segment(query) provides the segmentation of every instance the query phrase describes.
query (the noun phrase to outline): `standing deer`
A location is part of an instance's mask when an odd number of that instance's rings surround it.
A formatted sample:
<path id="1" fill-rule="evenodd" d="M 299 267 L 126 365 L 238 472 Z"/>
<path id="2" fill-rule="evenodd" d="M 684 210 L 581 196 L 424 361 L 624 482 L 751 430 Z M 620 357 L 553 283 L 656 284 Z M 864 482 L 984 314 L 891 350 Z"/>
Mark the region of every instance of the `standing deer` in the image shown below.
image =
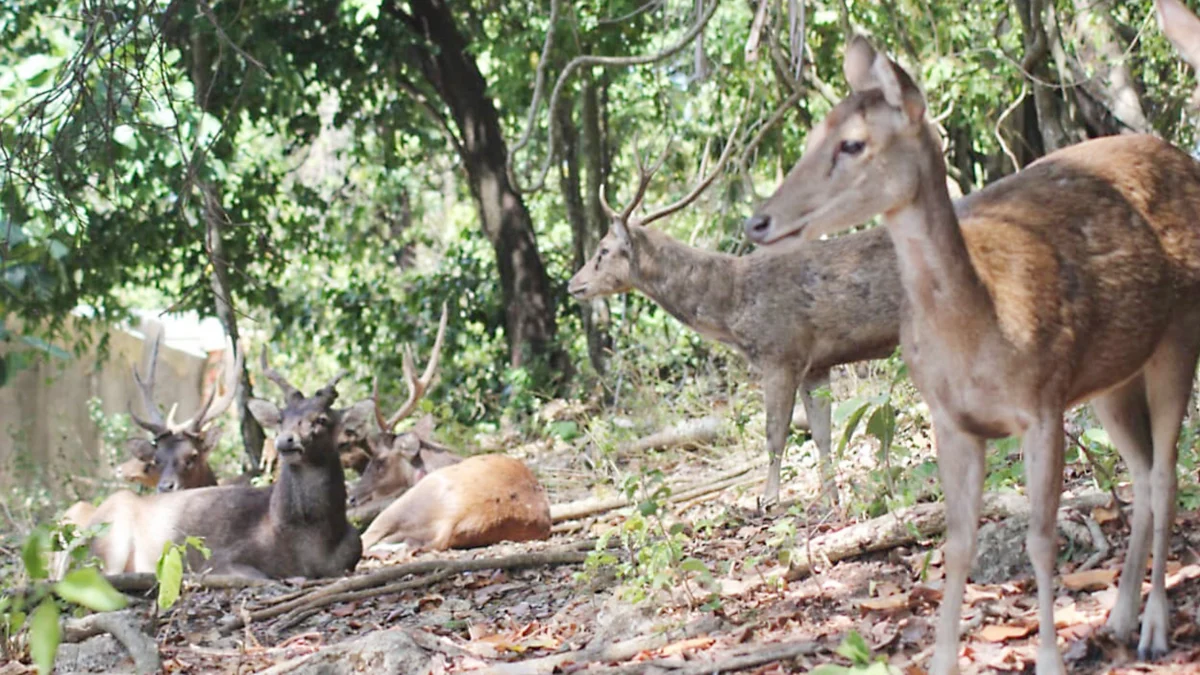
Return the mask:
<path id="1" fill-rule="evenodd" d="M 761 251 L 742 257 L 699 250 L 646 226 L 691 204 L 712 181 L 728 158 L 732 143 L 728 143 L 714 171 L 683 198 L 673 204 L 638 218 L 633 215 L 644 197 L 653 170 L 647 171 L 638 155 L 639 180 L 633 201 L 619 213 L 602 201 L 612 224 L 591 258 L 573 276 L 567 289 L 578 301 L 638 289 L 687 326 L 707 337 L 739 349 L 761 373 L 765 402 L 767 448 L 770 460 L 763 502 L 770 505 L 779 499 L 781 467 L 798 387 L 819 454 L 824 493 L 836 504 L 837 490 L 831 455 L 830 401 L 814 393 L 827 384 L 832 366 L 888 356 L 898 343 L 900 291 L 894 252 L 885 234 L 874 230 L 785 252 Z"/>
<path id="2" fill-rule="evenodd" d="M 268 487 L 224 486 L 138 496 L 128 491 L 117 492 L 101 503 L 85 524 L 111 523 L 107 531 L 92 542 L 92 549 L 102 560 L 105 573 L 153 572 L 166 542 L 181 542 L 186 536 L 201 536 L 213 555 L 206 561 L 191 550 L 187 561 L 193 570 L 271 578 L 336 576 L 353 570 L 362 554 L 359 533 L 348 524 L 345 513 L 346 491 L 336 445 L 348 410 L 333 408 L 340 374 L 309 398 L 268 366 L 265 347 L 261 364 L 267 377 L 278 384 L 286 397 L 283 410 L 266 400 L 252 399 L 249 407 L 263 427 L 277 429 L 275 446 L 282 460 L 277 481 Z"/>
<path id="3" fill-rule="evenodd" d="M 443 467 L 460 462 L 462 458 L 454 454 L 447 448 L 432 441 L 433 419 L 428 415 L 423 418 L 408 432 L 394 433 L 395 426 L 411 414 L 435 380 L 448 317 L 447 309 L 444 304 L 431 356 L 422 374 L 417 377 L 411 345 L 404 346 L 402 366 L 409 393 L 408 398 L 390 418 L 385 418 L 379 403 L 378 379 L 375 383 L 372 397 L 379 434 L 370 438 L 372 458 L 359 479 L 350 489 L 349 500 L 350 506 L 361 507 L 370 503 L 390 501 L 409 489 L 429 473 Z"/>
<path id="4" fill-rule="evenodd" d="M 1107 629 L 1119 640 L 1128 640 L 1136 627 L 1147 554 L 1153 549 L 1151 585 L 1137 649 L 1147 659 L 1168 651 L 1169 609 L 1164 580 L 1176 500 L 1176 446 L 1200 347 L 1200 165 L 1165 142 L 1142 134 L 1103 138 L 1062 149 L 962 200 L 957 213 L 947 191 L 942 148 L 925 117 L 925 99 L 908 74 L 857 36 L 848 45 L 843 69 L 852 90 L 810 133 L 806 151 L 777 191 L 744 224 L 750 239 L 763 244 L 839 231 L 880 213 L 895 246 L 904 294 L 900 342 L 914 382 L 930 406 L 947 509 L 946 580 L 931 670 L 935 675 L 957 672 L 960 618 L 965 584 L 974 555 L 985 467 L 985 439 L 1022 435 L 1031 516 L 1026 546 L 1036 575 L 1039 627 L 1038 674 L 1064 673 L 1054 626 L 1056 519 L 1062 486 L 1065 409 L 1089 399 L 1133 476 L 1134 507 L 1129 548 Z"/>
<path id="5" fill-rule="evenodd" d="M 196 415 L 182 422 L 174 422 L 175 406 L 165 420 L 153 397 L 158 357 L 162 335 L 161 330 L 152 344 L 146 380 L 142 379 L 135 365 L 132 370 L 148 419 L 140 418 L 129 404 L 129 413 L 134 422 L 151 434 L 151 439 L 137 438 L 128 441 L 128 447 L 133 456 L 115 469 L 117 477 L 155 489 L 161 492 L 217 485 L 217 479 L 208 462 L 208 454 L 216 445 L 222 433 L 221 427 L 207 426 L 226 411 L 235 399 L 242 365 L 241 350 L 227 349 L 223 375 L 224 394 L 216 399 L 218 386 L 214 385 Z"/>

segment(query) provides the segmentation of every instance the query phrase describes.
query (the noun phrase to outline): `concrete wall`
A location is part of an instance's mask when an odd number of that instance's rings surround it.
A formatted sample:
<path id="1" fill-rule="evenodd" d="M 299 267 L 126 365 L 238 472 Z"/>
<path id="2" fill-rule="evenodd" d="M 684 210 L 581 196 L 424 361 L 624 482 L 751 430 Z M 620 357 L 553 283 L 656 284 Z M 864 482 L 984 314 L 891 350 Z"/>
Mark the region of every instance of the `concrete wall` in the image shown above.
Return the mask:
<path id="1" fill-rule="evenodd" d="M 57 494 L 65 476 L 109 476 L 108 463 L 102 452 L 99 430 L 89 417 L 87 401 L 94 396 L 100 399 L 105 414 L 127 411 L 127 401 L 144 417 L 140 393 L 130 373 L 135 362 L 144 375 L 149 347 L 140 334 L 114 328 L 109 331 L 109 348 L 106 361 L 100 362 L 95 349 L 69 360 L 44 357 L 0 388 L 0 490 L 10 487 L 16 481 L 28 481 L 34 477 L 28 467 L 44 468 L 45 483 Z M 154 396 L 165 416 L 173 403 L 179 403 L 176 419 L 188 418 L 198 409 L 207 358 L 163 345 L 160 349 Z M 162 327 L 149 321 L 142 325 L 151 339 Z M 0 355 L 12 350 L 11 346 L 0 343 Z M 59 345 L 68 348 L 76 340 L 64 340 Z M 92 344 L 98 344 L 100 335 L 94 332 Z M 87 330 L 76 323 L 76 330 Z"/>

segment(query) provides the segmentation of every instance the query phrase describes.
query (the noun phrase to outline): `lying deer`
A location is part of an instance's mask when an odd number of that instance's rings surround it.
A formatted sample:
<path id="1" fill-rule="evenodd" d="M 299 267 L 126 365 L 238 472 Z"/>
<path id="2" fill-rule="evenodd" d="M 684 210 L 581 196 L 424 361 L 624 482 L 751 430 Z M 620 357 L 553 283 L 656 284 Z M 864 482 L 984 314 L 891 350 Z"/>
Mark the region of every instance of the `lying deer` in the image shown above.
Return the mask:
<path id="1" fill-rule="evenodd" d="M 1200 164 L 1163 141 L 1142 134 L 1103 138 L 1062 149 L 960 201 L 958 214 L 948 194 L 942 148 L 925 116 L 925 99 L 908 74 L 858 36 L 848 46 L 843 69 L 852 90 L 809 134 L 806 151 L 777 191 L 744 224 L 750 238 L 762 244 L 835 232 L 880 214 L 895 246 L 904 294 L 901 331 L 903 353 L 913 379 L 930 407 L 946 504 L 946 579 L 931 673 L 957 673 L 960 619 L 965 582 L 973 560 L 985 468 L 985 439 L 1022 435 L 1031 513 L 1027 544 L 1037 583 L 1039 631 L 1038 674 L 1064 673 L 1054 626 L 1056 527 L 1064 460 L 1063 412 L 1088 398 L 1133 475 L 1134 502 L 1129 549 L 1107 628 L 1118 640 L 1128 640 L 1136 627 L 1147 554 L 1153 550 L 1151 585 L 1137 649 L 1144 659 L 1160 656 L 1169 648 L 1169 606 L 1164 583 L 1176 498 L 1176 447 L 1200 348 Z"/>
<path id="2" fill-rule="evenodd" d="M 837 491 L 831 456 L 830 401 L 814 393 L 827 384 L 832 366 L 888 356 L 898 344 L 900 291 L 894 251 L 885 233 L 876 230 L 809 245 L 790 252 L 761 251 L 742 257 L 699 250 L 646 226 L 687 206 L 711 183 L 728 157 L 733 142 L 729 142 L 713 172 L 681 200 L 639 218 L 633 215 L 644 197 L 653 170 L 647 171 L 638 156 L 639 181 L 633 201 L 619 213 L 602 201 L 610 217 L 610 228 L 593 255 L 570 280 L 568 290 L 578 301 L 638 289 L 695 331 L 740 350 L 761 373 L 766 415 L 767 450 L 771 460 L 763 500 L 768 504 L 778 501 L 781 467 L 798 387 L 819 454 L 824 492 L 836 503 Z"/>
<path id="3" fill-rule="evenodd" d="M 443 467 L 460 462 L 462 458 L 454 454 L 447 448 L 432 441 L 433 417 L 426 415 L 409 431 L 398 433 L 393 431 L 398 423 L 410 416 L 435 380 L 448 317 L 447 309 L 444 304 L 431 356 L 422 374 L 417 377 L 411 345 L 404 345 L 402 366 L 409 393 L 408 398 L 390 418 L 385 418 L 379 403 L 378 381 L 376 380 L 372 397 L 379 434 L 370 438 L 372 457 L 361 477 L 351 488 L 349 498 L 351 507 L 390 501 L 409 489 L 429 473 Z"/>
<path id="4" fill-rule="evenodd" d="M 102 560 L 105 573 L 153 572 L 166 542 L 180 542 L 187 536 L 200 536 L 213 555 L 206 561 L 191 550 L 188 562 L 192 570 L 270 578 L 336 576 L 353 570 L 362 554 L 359 534 L 345 519 L 345 485 L 336 446 L 347 410 L 333 409 L 339 375 L 309 398 L 268 367 L 265 347 L 262 360 L 264 373 L 281 388 L 286 398 L 283 410 L 265 400 L 251 399 L 250 410 L 264 427 L 277 429 L 275 445 L 282 460 L 277 481 L 268 487 L 222 486 L 138 496 L 126 490 L 113 494 L 98 507 L 85 524 L 111 523 L 107 531 L 92 542 L 92 551 Z"/>
<path id="5" fill-rule="evenodd" d="M 367 550 L 378 543 L 406 543 L 415 550 L 439 550 L 485 546 L 505 541 L 522 541 L 546 539 L 550 536 L 551 524 L 549 503 L 545 490 L 524 463 L 504 455 L 490 454 L 473 456 L 431 472 L 393 502 L 376 518 L 362 535 L 363 549 Z"/>
<path id="6" fill-rule="evenodd" d="M 115 469 L 118 477 L 162 492 L 217 485 L 217 479 L 208 462 L 208 455 L 217 444 L 222 432 L 220 427 L 209 425 L 229 408 L 236 396 L 242 362 L 240 350 L 229 363 L 232 349 L 227 350 L 224 368 L 223 396 L 215 400 L 218 387 L 213 387 L 195 416 L 182 422 L 174 422 L 175 406 L 165 420 L 153 397 L 158 356 L 162 334 L 160 330 L 152 344 L 146 380 L 142 380 L 135 365 L 133 369 L 133 377 L 140 391 L 148 419 L 140 418 L 129 406 L 129 414 L 135 423 L 151 434 L 150 438 L 133 438 L 127 444 L 133 456 Z"/>

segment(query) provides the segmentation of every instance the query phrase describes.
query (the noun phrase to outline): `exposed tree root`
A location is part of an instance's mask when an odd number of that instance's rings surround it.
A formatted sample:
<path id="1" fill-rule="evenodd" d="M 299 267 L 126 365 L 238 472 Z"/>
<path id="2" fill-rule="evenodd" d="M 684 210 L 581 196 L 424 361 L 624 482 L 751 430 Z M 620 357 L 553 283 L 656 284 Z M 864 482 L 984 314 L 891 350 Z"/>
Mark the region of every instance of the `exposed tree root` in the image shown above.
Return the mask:
<path id="1" fill-rule="evenodd" d="M 685 420 L 663 430 L 625 444 L 618 451 L 623 454 L 637 454 L 650 450 L 699 445 L 712 442 L 720 435 L 726 425 L 723 417 L 711 416 L 704 417 Z"/>
<path id="2" fill-rule="evenodd" d="M 190 574 L 184 576 L 184 586 L 214 590 L 225 590 L 276 585 L 280 583 L 274 580 L 249 578 L 231 575 L 196 575 Z M 108 580 L 116 590 L 127 593 L 147 592 L 155 588 L 158 582 L 154 574 L 150 573 L 126 573 L 106 576 Z"/>
<path id="3" fill-rule="evenodd" d="M 678 661 L 661 661 L 651 660 L 623 666 L 616 669 L 613 673 L 640 673 L 652 671 L 656 667 L 660 667 L 674 675 L 708 675 L 736 671 L 816 653 L 821 647 L 819 643 L 808 640 L 759 646 L 752 652 L 731 656 L 713 661 L 699 662 L 680 668 Z"/>
<path id="4" fill-rule="evenodd" d="M 786 575 L 790 581 L 810 575 L 815 563 L 828 565 L 850 557 L 911 544 L 945 530 L 945 507 L 943 503 L 929 503 L 906 508 L 833 532 L 815 538 L 798 547 L 793 553 L 792 562 Z M 1011 493 L 988 493 L 983 496 L 983 517 L 1027 516 L 1030 508 L 1027 497 Z M 1060 509 L 1060 518 L 1062 509 L 1092 508 L 1109 504 L 1112 498 L 1110 494 L 1095 492 L 1064 500 Z"/>
<path id="5" fill-rule="evenodd" d="M 131 610 L 98 613 L 75 619 L 70 619 L 65 623 L 63 631 L 63 642 L 75 643 L 100 634 L 108 633 L 121 643 L 133 659 L 136 673 L 160 673 L 161 663 L 157 645 L 152 637 L 141 631 L 142 620 Z"/>

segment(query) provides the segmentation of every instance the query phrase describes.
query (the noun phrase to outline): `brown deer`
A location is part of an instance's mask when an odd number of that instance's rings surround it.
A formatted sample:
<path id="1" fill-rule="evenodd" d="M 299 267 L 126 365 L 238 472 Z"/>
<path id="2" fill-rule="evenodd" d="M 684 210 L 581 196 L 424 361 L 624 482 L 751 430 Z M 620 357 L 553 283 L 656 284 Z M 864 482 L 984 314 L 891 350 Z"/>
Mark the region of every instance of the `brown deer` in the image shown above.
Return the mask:
<path id="1" fill-rule="evenodd" d="M 370 438 L 372 458 L 360 478 L 350 489 L 349 504 L 358 507 L 374 502 L 390 501 L 410 488 L 432 471 L 460 462 L 461 458 L 445 447 L 432 441 L 433 417 L 426 415 L 410 431 L 395 433 L 395 426 L 411 414 L 435 380 L 448 317 L 447 309 L 444 304 L 431 356 L 422 374 L 417 377 L 411 345 L 404 345 L 402 366 L 409 393 L 408 398 L 390 418 L 385 418 L 379 403 L 378 379 L 375 383 L 372 397 L 379 434 Z"/>
<path id="2" fill-rule="evenodd" d="M 782 461 L 798 388 L 819 453 L 824 493 L 836 504 L 837 490 L 831 455 L 830 400 L 814 393 L 829 382 L 829 370 L 836 365 L 889 356 L 898 344 L 900 289 L 894 251 L 885 233 L 874 230 L 783 252 L 761 251 L 742 257 L 692 248 L 647 225 L 687 206 L 711 183 L 728 157 L 732 143 L 728 144 L 713 172 L 680 201 L 640 217 L 634 216 L 652 176 L 638 155 L 639 180 L 633 201 L 619 213 L 602 202 L 610 217 L 610 228 L 593 255 L 570 280 L 568 290 L 578 301 L 638 289 L 696 332 L 740 350 L 760 372 L 765 401 L 767 447 L 770 463 L 763 500 L 766 505 L 778 501 Z"/>
<path id="3" fill-rule="evenodd" d="M 220 398 L 216 398 L 218 387 L 214 385 L 195 416 L 182 422 L 174 422 L 175 406 L 165 420 L 153 397 L 158 357 L 162 335 L 161 330 L 152 344 L 146 380 L 142 379 L 135 365 L 132 375 L 139 389 L 148 419 L 139 417 L 129 404 L 129 414 L 135 423 L 151 434 L 150 438 L 133 438 L 127 444 L 133 456 L 116 468 L 116 475 L 122 479 L 156 489 L 161 492 L 217 485 L 217 479 L 208 462 L 208 454 L 216 446 L 223 430 L 218 426 L 208 426 L 229 408 L 236 396 L 242 361 L 241 350 L 227 349 L 222 384 L 224 391 Z"/>
<path id="4" fill-rule="evenodd" d="M 948 195 L 941 146 L 925 117 L 925 98 L 905 71 L 858 36 L 848 46 L 843 69 L 853 92 L 810 132 L 805 153 L 776 192 L 744 224 L 750 239 L 763 244 L 839 231 L 880 213 L 895 246 L 904 294 L 901 330 L 902 349 L 913 379 L 930 407 L 947 509 L 946 580 L 931 673 L 956 673 L 963 589 L 973 560 L 985 467 L 985 439 L 1022 435 L 1031 513 L 1027 544 L 1038 587 L 1039 623 L 1038 674 L 1063 673 L 1054 626 L 1056 519 L 1062 485 L 1065 409 L 1089 399 L 1133 475 L 1134 507 L 1129 548 L 1107 629 L 1119 640 L 1128 640 L 1136 627 L 1147 554 L 1153 550 L 1152 585 L 1141 628 L 1138 652 L 1147 659 L 1167 652 L 1169 609 L 1164 580 L 1176 499 L 1176 446 L 1200 347 L 1200 164 L 1157 138 L 1141 135 L 1102 138 L 1059 150 L 954 205 Z"/>
<path id="5" fill-rule="evenodd" d="M 546 539 L 550 536 L 551 518 L 546 491 L 526 465 L 519 460 L 502 455 L 492 454 L 469 457 L 460 462 L 431 472 L 393 502 L 376 518 L 362 535 L 363 549 L 367 550 L 378 543 L 406 543 L 415 550 L 439 550 L 485 546 L 504 541 L 522 541 Z"/>
<path id="6" fill-rule="evenodd" d="M 108 530 L 91 543 L 93 551 L 102 559 L 105 572 L 153 572 L 166 542 L 180 542 L 187 536 L 201 537 L 213 555 L 206 561 L 192 550 L 187 561 L 192 570 L 270 578 L 335 576 L 353 570 L 362 554 L 359 533 L 347 523 L 345 512 L 346 491 L 336 445 L 347 410 L 333 409 L 340 374 L 309 398 L 268 366 L 265 347 L 262 360 L 264 373 L 281 388 L 286 398 L 283 410 L 265 400 L 251 399 L 250 410 L 264 427 L 277 429 L 275 446 L 282 460 L 277 481 L 268 487 L 226 486 L 162 493 L 140 497 L 126 490 L 113 494 L 98 507 L 85 524 L 111 523 Z"/>

